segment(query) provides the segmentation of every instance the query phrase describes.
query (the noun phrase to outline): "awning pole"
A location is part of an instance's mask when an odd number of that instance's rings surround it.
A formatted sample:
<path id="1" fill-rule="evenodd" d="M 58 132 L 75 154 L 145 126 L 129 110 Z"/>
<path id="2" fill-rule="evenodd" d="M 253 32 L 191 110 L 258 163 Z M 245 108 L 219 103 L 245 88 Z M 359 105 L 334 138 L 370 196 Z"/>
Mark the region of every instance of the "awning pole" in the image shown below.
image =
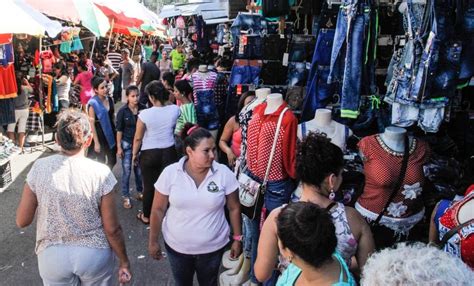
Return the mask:
<path id="1" fill-rule="evenodd" d="M 115 20 L 113 17 L 112 22 L 111 28 L 110 30 L 108 43 L 107 47 L 107 51 L 109 52 L 110 44 L 111 44 L 111 40 L 113 35 L 113 31 Z"/>
<path id="2" fill-rule="evenodd" d="M 131 55 L 131 58 L 133 58 L 136 45 L 138 37 L 137 35 L 135 38 L 135 39 Z"/>
<path id="3" fill-rule="evenodd" d="M 95 48 L 96 40 L 98 38 L 94 37 L 94 39 L 91 51 L 90 58 L 91 60 L 93 58 L 94 48 Z"/>

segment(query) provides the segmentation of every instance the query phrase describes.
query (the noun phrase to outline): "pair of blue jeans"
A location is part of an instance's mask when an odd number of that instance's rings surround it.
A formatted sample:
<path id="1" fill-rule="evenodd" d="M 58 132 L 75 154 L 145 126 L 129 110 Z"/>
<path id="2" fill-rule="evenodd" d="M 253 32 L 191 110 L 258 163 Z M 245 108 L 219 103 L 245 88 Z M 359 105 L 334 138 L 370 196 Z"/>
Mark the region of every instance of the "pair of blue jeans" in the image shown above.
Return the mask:
<path id="1" fill-rule="evenodd" d="M 311 61 L 312 55 L 314 50 L 315 42 L 315 37 L 311 35 L 294 35 L 291 40 L 289 54 L 289 62 L 307 62 Z"/>
<path id="2" fill-rule="evenodd" d="M 328 104 L 335 91 L 335 85 L 327 83 L 329 73 L 331 52 L 334 40 L 335 30 L 331 29 L 320 29 L 317 39 L 316 45 L 308 78 L 306 93 L 303 104 L 302 119 L 303 122 L 313 119 L 316 109 L 324 107 Z"/>
<path id="3" fill-rule="evenodd" d="M 263 16 L 259 14 L 244 14 L 240 13 L 236 18 L 233 23 L 231 27 L 231 31 L 233 43 L 237 43 L 239 39 L 238 37 L 242 34 L 241 31 L 249 31 L 254 34 L 259 34 L 261 35 L 266 27 L 266 22 Z"/>
<path id="4" fill-rule="evenodd" d="M 121 179 L 122 189 L 122 197 L 126 198 L 130 197 L 130 180 L 132 169 L 132 167 L 135 177 L 136 190 L 139 194 L 143 192 L 143 183 L 142 179 L 141 170 L 139 166 L 133 165 L 132 160 L 132 153 L 133 151 L 132 144 L 126 141 L 122 140 L 121 145 L 123 152 L 122 166 L 123 174 Z"/>
<path id="5" fill-rule="evenodd" d="M 198 125 L 209 130 L 215 130 L 219 128 L 219 115 L 217 111 L 217 107 L 215 103 L 214 94 L 214 90 L 201 90 L 196 92 L 196 106 L 195 104 Z"/>
<path id="6" fill-rule="evenodd" d="M 359 108 L 361 87 L 362 75 L 362 69 L 364 54 L 364 46 L 366 27 L 369 23 L 371 10 L 369 6 L 364 3 L 360 3 L 359 0 L 344 0 L 341 5 L 338 17 L 334 39 L 334 43 L 331 56 L 330 71 L 328 78 L 328 83 L 333 83 L 338 81 L 342 81 L 341 100 L 341 117 L 346 118 L 357 118 L 359 114 Z"/>
<path id="7" fill-rule="evenodd" d="M 234 65 L 232 68 L 231 72 L 230 81 L 230 87 L 234 87 L 239 84 L 251 84 L 258 85 L 260 80 L 260 75 L 261 67 L 257 66 L 249 65 Z"/>
<path id="8" fill-rule="evenodd" d="M 216 29 L 217 37 L 217 43 L 220 44 L 224 44 L 225 28 L 225 24 L 219 24 Z"/>
<path id="9" fill-rule="evenodd" d="M 183 254 L 176 251 L 165 243 L 165 246 L 176 286 L 192 286 L 193 284 L 194 274 L 196 273 L 198 282 L 200 286 L 218 286 L 218 279 L 219 269 L 224 251 L 224 248 L 211 253 L 195 255 Z"/>
<path id="10" fill-rule="evenodd" d="M 308 76 L 308 71 L 307 66 L 305 62 L 290 62 L 288 66 L 288 86 L 292 87 L 293 86 L 304 86 L 306 83 Z"/>
<path id="11" fill-rule="evenodd" d="M 263 55 L 263 41 L 260 35 L 253 34 L 251 35 L 243 35 L 239 36 L 239 40 L 234 43 L 234 59 L 262 59 Z"/>

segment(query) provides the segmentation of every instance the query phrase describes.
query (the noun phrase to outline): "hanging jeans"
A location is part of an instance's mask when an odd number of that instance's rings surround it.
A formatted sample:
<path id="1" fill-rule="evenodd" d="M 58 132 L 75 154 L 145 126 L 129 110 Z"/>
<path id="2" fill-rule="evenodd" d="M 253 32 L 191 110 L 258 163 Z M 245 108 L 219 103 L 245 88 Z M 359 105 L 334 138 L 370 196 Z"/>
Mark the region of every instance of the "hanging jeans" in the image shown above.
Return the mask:
<path id="1" fill-rule="evenodd" d="M 263 55 L 263 40 L 261 36 L 253 34 L 254 35 L 242 35 L 237 38 L 239 39 L 234 45 L 234 59 L 262 59 Z"/>
<path id="2" fill-rule="evenodd" d="M 215 130 L 219 128 L 219 116 L 215 102 L 214 97 L 214 90 L 203 90 L 201 91 L 196 91 L 196 104 L 195 109 L 196 107 L 197 122 L 199 126 L 205 128 L 209 130 Z"/>
<path id="3" fill-rule="evenodd" d="M 242 35 L 241 31 L 249 31 L 249 30 L 255 34 L 261 34 L 266 27 L 266 22 L 262 15 L 258 14 L 244 14 L 240 13 L 236 18 L 233 23 L 231 27 L 231 32 L 234 45 L 239 41 L 239 35 Z"/>
<path id="4" fill-rule="evenodd" d="M 308 71 L 307 66 L 305 62 L 290 62 L 288 68 L 288 86 L 292 87 L 295 86 L 304 86 L 307 80 L 308 76 Z"/>
<path id="5" fill-rule="evenodd" d="M 364 53 L 364 45 L 366 26 L 369 22 L 370 18 L 370 7 L 356 0 L 344 0 L 339 12 L 331 56 L 330 71 L 328 78 L 328 83 L 333 83 L 337 81 L 342 81 L 341 102 L 341 117 L 346 118 L 357 118 L 359 114 L 359 106 L 361 86 L 363 57 Z M 346 44 L 344 49 L 344 42 Z"/>
<path id="6" fill-rule="evenodd" d="M 326 107 L 335 91 L 334 84 L 328 84 L 327 79 L 329 74 L 331 51 L 333 45 L 335 30 L 331 29 L 320 29 L 316 44 L 315 50 L 312 61 L 311 68 L 309 72 L 306 93 L 303 104 L 302 121 L 307 121 L 313 119 L 316 109 Z"/>
<path id="7" fill-rule="evenodd" d="M 267 184 L 267 188 L 264 197 L 264 205 L 266 209 L 268 214 L 275 209 L 289 202 L 292 194 L 295 188 L 294 182 L 290 179 L 286 179 L 278 181 L 269 181 Z M 251 223 L 245 227 L 250 230 L 245 239 L 251 244 L 251 269 L 250 273 L 251 281 L 255 283 L 259 283 L 254 274 L 254 265 L 256 260 L 257 254 L 258 242 L 260 234 L 260 219 L 256 219 L 252 220 L 247 220 Z M 261 179 L 252 174 L 248 169 L 246 172 L 246 174 L 253 179 L 261 182 Z"/>

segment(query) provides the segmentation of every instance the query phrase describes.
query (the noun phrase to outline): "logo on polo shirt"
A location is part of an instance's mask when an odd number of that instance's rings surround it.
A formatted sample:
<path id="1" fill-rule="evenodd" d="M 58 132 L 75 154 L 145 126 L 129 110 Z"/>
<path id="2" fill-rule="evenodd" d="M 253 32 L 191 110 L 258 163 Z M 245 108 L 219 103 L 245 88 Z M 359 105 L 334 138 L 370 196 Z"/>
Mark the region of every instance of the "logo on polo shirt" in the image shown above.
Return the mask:
<path id="1" fill-rule="evenodd" d="M 219 191 L 219 187 L 217 185 L 214 181 L 212 181 L 208 184 L 207 189 L 208 191 L 212 193 L 215 193 Z"/>

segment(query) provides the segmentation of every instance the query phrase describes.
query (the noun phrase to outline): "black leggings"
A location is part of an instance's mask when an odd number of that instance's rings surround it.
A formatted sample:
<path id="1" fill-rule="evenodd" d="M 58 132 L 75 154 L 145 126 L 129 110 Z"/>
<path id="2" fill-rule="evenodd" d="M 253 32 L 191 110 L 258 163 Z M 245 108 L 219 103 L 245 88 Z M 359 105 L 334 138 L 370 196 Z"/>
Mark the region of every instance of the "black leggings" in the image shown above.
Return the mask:
<path id="1" fill-rule="evenodd" d="M 143 196 L 143 213 L 144 217 L 149 218 L 153 201 L 154 195 L 155 190 L 154 185 L 158 179 L 164 168 L 173 163 L 177 162 L 177 155 L 176 150 L 174 145 L 168 148 L 160 149 L 152 149 L 141 151 L 139 161 L 140 159 L 140 167 L 141 169 L 144 187 Z"/>

